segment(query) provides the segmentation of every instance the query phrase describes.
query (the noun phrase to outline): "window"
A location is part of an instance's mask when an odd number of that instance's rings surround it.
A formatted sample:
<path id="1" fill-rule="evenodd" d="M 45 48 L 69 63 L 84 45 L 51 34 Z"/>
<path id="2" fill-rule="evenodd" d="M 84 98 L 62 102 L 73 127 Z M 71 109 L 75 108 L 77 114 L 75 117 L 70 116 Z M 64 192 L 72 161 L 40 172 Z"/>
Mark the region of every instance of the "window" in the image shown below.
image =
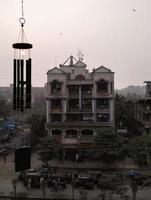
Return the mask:
<path id="1" fill-rule="evenodd" d="M 70 99 L 69 102 L 69 109 L 78 109 L 79 107 L 79 100 L 77 99 Z"/>
<path id="2" fill-rule="evenodd" d="M 82 108 L 90 108 L 91 110 L 92 106 L 92 100 L 90 99 L 82 99 Z"/>
<path id="3" fill-rule="evenodd" d="M 62 92 L 61 91 L 61 83 L 59 83 L 59 82 L 55 80 L 55 82 L 54 80 L 51 84 L 51 93 L 53 94 Z"/>
<path id="4" fill-rule="evenodd" d="M 97 93 L 107 93 L 108 91 L 108 82 L 102 79 L 103 80 L 98 81 L 97 84 Z"/>
<path id="5" fill-rule="evenodd" d="M 91 95 L 92 93 L 92 91 L 91 86 L 85 85 L 86 86 L 82 86 L 82 94 L 85 95 Z"/>
<path id="6" fill-rule="evenodd" d="M 84 114 L 83 117 L 83 121 L 92 121 L 92 114 Z"/>
<path id="7" fill-rule="evenodd" d="M 96 102 L 96 108 L 99 109 L 108 109 L 109 107 L 109 99 L 101 98 L 103 99 L 97 99 Z"/>
<path id="8" fill-rule="evenodd" d="M 52 100 L 51 101 L 51 108 L 54 109 L 61 109 L 61 100 L 59 99 L 54 99 Z"/>
<path id="9" fill-rule="evenodd" d="M 109 114 L 103 114 L 99 113 L 101 114 L 97 114 L 97 121 L 100 122 L 109 122 Z"/>
<path id="10" fill-rule="evenodd" d="M 79 86 L 76 85 L 72 86 L 74 85 L 70 85 L 68 89 L 69 96 L 70 95 L 78 95 L 79 93 Z"/>

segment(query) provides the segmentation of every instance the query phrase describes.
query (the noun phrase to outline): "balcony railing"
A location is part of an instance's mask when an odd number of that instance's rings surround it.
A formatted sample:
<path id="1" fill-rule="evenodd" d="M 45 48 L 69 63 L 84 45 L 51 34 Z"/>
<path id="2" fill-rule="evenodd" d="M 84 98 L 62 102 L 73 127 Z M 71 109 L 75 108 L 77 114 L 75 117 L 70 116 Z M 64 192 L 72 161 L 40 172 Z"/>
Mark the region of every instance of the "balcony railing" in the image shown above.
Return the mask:
<path id="1" fill-rule="evenodd" d="M 90 107 L 88 108 L 69 108 L 68 107 L 67 112 L 92 112 L 92 108 Z"/>
<path id="2" fill-rule="evenodd" d="M 51 112 L 57 112 L 55 113 L 59 112 L 62 112 L 62 108 L 51 108 Z"/>

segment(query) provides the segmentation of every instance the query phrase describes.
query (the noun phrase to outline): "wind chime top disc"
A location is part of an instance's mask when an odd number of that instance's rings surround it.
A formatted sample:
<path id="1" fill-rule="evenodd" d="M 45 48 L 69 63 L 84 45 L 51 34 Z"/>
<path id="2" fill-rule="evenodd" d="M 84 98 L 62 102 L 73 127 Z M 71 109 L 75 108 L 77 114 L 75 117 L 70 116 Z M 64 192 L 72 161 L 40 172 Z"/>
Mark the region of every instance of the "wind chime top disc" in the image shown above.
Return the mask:
<path id="1" fill-rule="evenodd" d="M 28 43 L 15 43 L 11 46 L 15 49 L 30 49 L 34 46 L 32 44 Z"/>

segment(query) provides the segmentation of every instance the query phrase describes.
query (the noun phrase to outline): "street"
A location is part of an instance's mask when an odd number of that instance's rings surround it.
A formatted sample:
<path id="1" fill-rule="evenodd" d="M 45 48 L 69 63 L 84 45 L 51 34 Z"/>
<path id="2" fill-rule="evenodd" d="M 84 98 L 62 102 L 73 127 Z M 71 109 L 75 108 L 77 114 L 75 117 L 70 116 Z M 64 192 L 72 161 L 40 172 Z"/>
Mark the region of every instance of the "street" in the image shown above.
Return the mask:
<path id="1" fill-rule="evenodd" d="M 13 154 L 9 154 L 7 158 L 6 163 L 0 162 L 0 196 L 9 196 L 13 195 L 13 191 L 12 180 L 13 178 L 18 177 L 18 173 L 15 173 L 14 166 L 14 156 Z M 73 199 L 73 195 L 75 199 L 80 199 L 80 195 L 79 193 L 80 189 L 73 189 L 72 185 L 68 184 L 67 185 L 67 189 L 57 193 L 53 192 L 51 188 L 46 187 L 46 197 L 50 198 L 50 199 L 55 197 L 59 199 Z M 21 195 L 23 194 L 28 196 L 29 197 L 43 197 L 43 194 L 41 190 L 36 188 L 32 188 L 24 187 L 21 181 L 17 182 L 17 188 L 16 186 L 17 195 Z M 139 189 L 138 193 L 137 194 L 137 200 L 150 200 L 151 194 L 151 189 L 143 190 Z M 100 191 L 101 190 L 96 187 L 95 186 L 93 190 L 85 190 L 87 194 L 87 198 L 88 200 L 92 200 L 96 198 L 99 195 Z M 41 162 L 39 161 L 38 156 L 37 154 L 32 154 L 32 162 L 31 164 L 32 168 L 36 168 L 41 166 Z M 115 198 L 116 200 L 121 199 L 117 196 L 115 196 Z M 129 188 L 128 194 L 131 196 L 131 192 Z"/>

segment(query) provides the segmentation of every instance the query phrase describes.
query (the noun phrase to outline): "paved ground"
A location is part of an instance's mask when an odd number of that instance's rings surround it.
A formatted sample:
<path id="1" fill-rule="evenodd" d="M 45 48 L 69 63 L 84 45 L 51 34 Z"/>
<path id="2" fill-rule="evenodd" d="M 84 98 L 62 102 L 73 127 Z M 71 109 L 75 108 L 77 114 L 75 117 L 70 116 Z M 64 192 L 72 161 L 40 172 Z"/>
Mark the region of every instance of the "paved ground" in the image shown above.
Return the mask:
<path id="1" fill-rule="evenodd" d="M 0 160 L 0 196 L 6 195 L 12 195 L 13 193 L 12 179 L 13 179 L 18 176 L 15 172 L 14 155 L 13 153 L 6 158 L 6 163 L 3 162 L 3 160 Z M 65 168 L 69 168 L 73 169 L 78 168 L 98 168 L 102 165 L 101 164 L 100 162 L 95 162 L 75 163 L 67 161 L 63 163 L 58 163 L 58 161 L 51 161 L 51 165 L 55 167 L 57 167 L 61 170 L 64 170 Z M 43 195 L 42 191 L 39 189 L 33 189 L 35 188 L 30 189 L 26 187 L 24 187 L 22 183 L 18 181 L 17 186 L 17 195 L 21 194 L 21 193 L 30 197 L 42 197 Z M 73 188 L 71 185 L 67 185 L 67 190 L 61 192 L 56 194 L 52 192 L 49 188 L 46 188 L 46 197 L 50 198 L 54 198 L 57 194 L 58 197 L 61 196 L 60 200 L 63 197 L 71 199 L 73 198 Z M 139 189 L 137 197 L 138 196 L 137 200 L 150 200 L 151 198 L 151 189 L 147 190 L 140 190 Z M 137 168 L 137 166 L 130 160 L 126 160 L 126 162 L 125 163 L 121 162 L 117 163 L 116 167 L 125 168 L 129 169 L 133 168 Z M 32 154 L 31 164 L 31 168 L 37 168 L 41 167 L 41 162 L 38 157 L 40 157 L 36 154 Z M 101 192 L 98 188 L 93 189 L 95 190 L 90 190 L 86 191 L 88 195 L 88 200 L 94 200 L 97 195 Z M 13 139 L 14 144 L 17 144 L 18 147 L 26 141 L 23 137 L 19 136 L 19 137 Z M 79 199 L 80 197 L 79 191 L 80 190 L 76 189 L 74 191 L 74 195 L 75 199 Z M 119 200 L 118 196 L 114 199 Z M 129 189 L 129 193 L 131 197 L 131 192 Z"/>
<path id="2" fill-rule="evenodd" d="M 12 195 L 13 193 L 13 189 L 11 181 L 13 178 L 17 176 L 17 174 L 15 174 L 14 163 L 14 154 L 12 154 L 7 157 L 6 162 L 5 164 L 2 159 L 1 161 L 0 159 L 0 196 L 7 195 Z M 17 183 L 17 195 L 21 195 L 21 193 L 30 197 L 42 197 L 43 195 L 42 191 L 39 189 L 27 189 L 29 188 L 23 186 L 21 182 Z M 46 188 L 46 197 L 50 198 L 54 198 L 55 195 L 57 195 L 60 200 L 59 196 L 72 199 L 73 195 L 73 189 L 71 185 L 67 185 L 67 190 L 61 192 L 56 194 L 48 189 L 50 188 Z M 84 164 L 80 163 L 77 164 L 67 161 L 63 163 L 59 163 L 56 161 L 52 161 L 50 165 L 59 166 L 61 170 L 61 168 L 65 168 L 67 166 L 73 168 L 77 165 L 80 167 Z M 151 198 L 151 189 L 149 190 L 139 190 L 137 200 L 150 200 Z M 38 158 L 38 154 L 32 154 L 32 157 L 31 168 L 38 168 L 41 166 L 41 162 Z M 95 190 L 89 190 L 87 191 L 88 195 L 88 200 L 94 200 L 95 198 L 100 192 L 98 188 L 93 189 Z M 75 199 L 79 199 L 80 197 L 79 190 L 75 188 L 74 193 Z M 88 162 L 83 165 L 86 167 L 92 167 L 95 165 L 91 162 Z M 133 163 L 128 167 L 132 167 Z M 96 163 L 97 166 L 100 163 Z M 130 196 L 131 196 L 130 190 L 129 192 Z M 120 198 L 116 197 L 116 200 Z"/>

